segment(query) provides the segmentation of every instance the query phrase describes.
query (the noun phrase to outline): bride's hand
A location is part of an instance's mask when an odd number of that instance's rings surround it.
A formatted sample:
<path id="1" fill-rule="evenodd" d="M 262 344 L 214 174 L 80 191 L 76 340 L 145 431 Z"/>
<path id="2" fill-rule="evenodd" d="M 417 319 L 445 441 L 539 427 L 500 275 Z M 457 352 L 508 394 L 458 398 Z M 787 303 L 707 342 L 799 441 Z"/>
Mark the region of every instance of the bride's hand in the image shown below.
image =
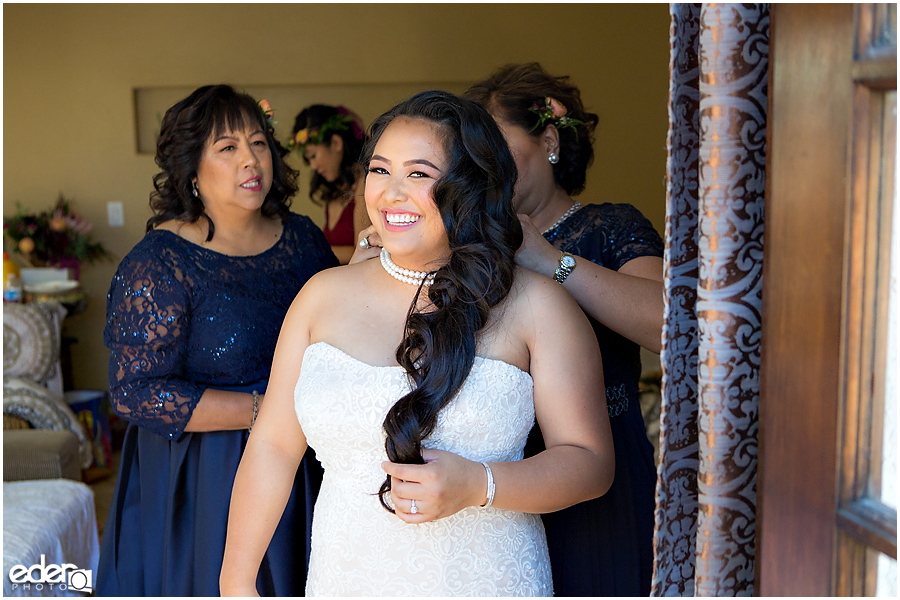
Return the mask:
<path id="1" fill-rule="evenodd" d="M 426 465 L 399 464 L 386 461 L 381 466 L 391 477 L 391 497 L 397 516 L 407 523 L 421 523 L 446 517 L 470 506 L 480 506 L 486 501 L 487 479 L 485 469 L 480 463 L 468 460 L 456 454 L 440 450 L 427 449 L 422 452 Z M 415 500 L 416 512 L 412 512 L 412 500 Z"/>
<path id="2" fill-rule="evenodd" d="M 376 231 L 374 226 L 370 226 L 360 231 L 356 246 L 353 254 L 348 264 L 353 264 L 377 257 L 381 250 L 382 242 L 380 236 Z M 368 243 L 369 248 L 363 248 L 360 244 L 365 239 Z"/>

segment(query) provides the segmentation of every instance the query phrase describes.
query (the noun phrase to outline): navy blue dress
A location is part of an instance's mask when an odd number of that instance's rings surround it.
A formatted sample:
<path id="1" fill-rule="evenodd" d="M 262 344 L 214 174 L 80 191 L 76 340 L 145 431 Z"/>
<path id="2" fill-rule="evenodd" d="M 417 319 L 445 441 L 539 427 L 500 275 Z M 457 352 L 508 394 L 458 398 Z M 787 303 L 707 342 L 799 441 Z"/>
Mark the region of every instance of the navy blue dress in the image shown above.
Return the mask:
<path id="1" fill-rule="evenodd" d="M 191 433 L 183 431 L 205 388 L 264 393 L 281 324 L 293 299 L 305 282 L 316 272 L 339 264 L 322 233 L 307 217 L 291 214 L 276 245 L 255 257 L 232 257 L 202 248 L 166 230 L 152 230 L 121 261 L 109 291 L 104 342 L 110 350 L 110 400 L 118 415 L 128 421 L 116 490 L 103 535 L 95 588 L 97 596 L 218 596 L 232 485 L 248 435 L 246 430 Z M 321 467 L 310 450 L 300 465 L 291 497 L 261 567 L 257 585 L 262 595 L 303 595 L 308 557 L 312 510 L 321 480 Z"/>
<path id="2" fill-rule="evenodd" d="M 652 446 L 648 439 L 640 408 L 638 384 L 641 372 L 640 347 L 588 316 L 601 349 L 608 408 L 615 452 L 615 478 L 609 491 L 602 497 L 542 516 L 547 534 L 555 596 L 649 596 L 652 572 L 652 544 L 654 517 L 656 473 Z M 663 256 L 663 241 L 649 221 L 632 205 L 604 203 L 600 205 L 586 205 L 545 236 L 555 247 L 616 271 L 632 259 L 642 256 Z M 534 427 L 526 447 L 526 457 L 544 449 L 539 429 Z"/>

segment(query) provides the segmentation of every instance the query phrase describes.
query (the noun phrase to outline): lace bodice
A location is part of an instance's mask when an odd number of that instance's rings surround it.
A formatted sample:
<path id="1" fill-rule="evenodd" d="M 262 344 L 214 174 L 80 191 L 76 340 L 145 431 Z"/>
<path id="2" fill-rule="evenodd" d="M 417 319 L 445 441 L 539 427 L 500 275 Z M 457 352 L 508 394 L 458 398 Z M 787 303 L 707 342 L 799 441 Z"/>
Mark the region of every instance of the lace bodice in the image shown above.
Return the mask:
<path id="1" fill-rule="evenodd" d="M 314 514 L 311 563 L 307 591 L 308 595 L 491 596 L 550 595 L 552 587 L 543 529 L 538 516 L 490 508 L 471 507 L 443 519 L 418 525 L 407 524 L 381 507 L 376 493 L 385 475 L 380 465 L 386 458 L 382 423 L 389 408 L 411 388 L 403 368 L 370 366 L 327 344 L 318 342 L 307 349 L 295 391 L 295 410 L 308 441 L 326 471 Z M 477 357 L 470 374 L 457 396 L 440 414 L 434 433 L 423 443 L 426 447 L 450 451 L 475 461 L 521 461 L 525 442 L 534 421 L 533 384 L 530 375 L 502 361 Z"/>
<path id="2" fill-rule="evenodd" d="M 316 272 L 338 264 L 321 231 L 305 216 L 291 214 L 277 243 L 263 253 L 253 256 L 229 256 L 198 246 L 167 230 L 152 230 L 123 258 L 111 283 L 107 301 L 107 320 L 103 341 L 110 350 L 110 400 L 117 413 L 125 419 L 173 440 L 181 433 L 203 391 L 208 387 L 227 389 L 263 382 L 268 378 L 277 337 L 288 307 L 304 283 Z"/>

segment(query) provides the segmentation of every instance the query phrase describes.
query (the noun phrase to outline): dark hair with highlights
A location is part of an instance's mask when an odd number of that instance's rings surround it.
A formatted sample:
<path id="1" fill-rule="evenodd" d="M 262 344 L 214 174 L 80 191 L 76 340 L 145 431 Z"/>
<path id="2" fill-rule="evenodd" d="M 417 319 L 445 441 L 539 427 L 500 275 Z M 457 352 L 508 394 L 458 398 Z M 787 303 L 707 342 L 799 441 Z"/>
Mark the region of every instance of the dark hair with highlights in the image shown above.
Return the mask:
<path id="1" fill-rule="evenodd" d="M 570 83 L 568 76 L 555 77 L 545 72 L 538 62 L 505 65 L 483 80 L 473 85 L 465 92 L 464 97 L 475 102 L 536 137 L 543 133 L 547 126 L 537 128 L 539 116 L 529 110 L 533 105 L 544 106 L 546 97 L 553 97 L 567 109 L 567 116 L 584 122 L 572 128 L 559 128 L 560 161 L 552 166 L 555 183 L 573 197 L 585 189 L 587 168 L 592 164 L 594 155 L 593 146 L 595 128 L 599 120 L 598 115 L 585 111 L 578 88 Z"/>
<path id="2" fill-rule="evenodd" d="M 364 174 L 359 165 L 360 157 L 364 142 L 360 123 L 359 128 L 347 123 L 346 129 L 325 131 L 325 139 L 321 140 L 322 145 L 329 145 L 335 135 L 343 140 L 343 153 L 339 167 L 338 178 L 332 182 L 323 177 L 317 171 L 311 174 L 309 195 L 313 202 L 321 205 L 352 192 L 359 177 Z M 338 107 L 316 104 L 303 109 L 297 116 L 292 131 L 292 136 L 303 129 L 314 130 L 319 128 L 331 118 L 343 114 Z M 305 154 L 301 151 L 304 162 L 309 164 Z"/>
<path id="3" fill-rule="evenodd" d="M 485 110 L 474 103 L 446 92 L 430 91 L 420 93 L 394 107 L 373 123 L 363 153 L 363 163 L 368 166 L 378 141 L 389 124 L 399 117 L 424 120 L 435 125 L 442 140 L 448 163 L 446 171 L 432 187 L 432 194 L 446 230 L 450 248 L 449 261 L 435 272 L 434 284 L 427 288 L 420 287 L 409 309 L 403 338 L 396 352 L 396 360 L 406 370 L 413 389 L 390 409 L 383 423 L 388 458 L 396 463 L 422 464 L 422 442 L 433 432 L 440 412 L 460 390 L 474 363 L 477 333 L 487 324 L 491 311 L 507 297 L 514 280 L 514 256 L 523 239 L 521 226 L 513 208 L 512 199 L 517 176 L 515 162 L 495 121 Z M 389 475 L 379 490 L 380 501 L 387 511 L 394 512 L 384 498 L 392 487 Z M 430 306 L 424 311 L 417 310 L 418 298 L 425 288 Z"/>
<path id="4" fill-rule="evenodd" d="M 289 152 L 275 138 L 274 131 L 256 100 L 247 94 L 238 92 L 228 85 L 210 85 L 198 88 L 190 95 L 168 109 L 162 120 L 155 161 L 162 171 L 153 177 L 155 191 L 150 193 L 150 205 L 154 215 L 147 222 L 147 232 L 171 218 L 192 223 L 203 217 L 209 222 L 208 242 L 214 236 L 214 224 L 205 210 L 202 201 L 192 194 L 192 180 L 196 176 L 202 156 L 210 140 L 226 131 L 238 131 L 257 124 L 264 133 L 273 158 L 273 182 L 260 210 L 265 217 L 280 217 L 284 223 L 287 219 L 292 196 L 296 193 L 298 172 L 290 168 L 282 158 Z"/>

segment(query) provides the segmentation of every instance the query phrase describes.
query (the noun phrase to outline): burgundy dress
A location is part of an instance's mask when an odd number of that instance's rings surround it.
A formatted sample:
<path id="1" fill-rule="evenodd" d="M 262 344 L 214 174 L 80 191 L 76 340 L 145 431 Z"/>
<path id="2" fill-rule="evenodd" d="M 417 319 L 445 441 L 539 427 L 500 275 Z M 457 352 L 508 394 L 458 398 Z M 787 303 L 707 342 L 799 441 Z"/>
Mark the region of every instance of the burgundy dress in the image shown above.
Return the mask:
<path id="1" fill-rule="evenodd" d="M 352 199 L 343 210 L 338 221 L 333 229 L 329 229 L 329 221 L 328 204 L 325 205 L 325 212 L 326 222 L 323 231 L 328 242 L 332 246 L 352 246 L 356 243 L 354 231 L 354 226 L 353 219 L 354 215 L 355 199 Z"/>

